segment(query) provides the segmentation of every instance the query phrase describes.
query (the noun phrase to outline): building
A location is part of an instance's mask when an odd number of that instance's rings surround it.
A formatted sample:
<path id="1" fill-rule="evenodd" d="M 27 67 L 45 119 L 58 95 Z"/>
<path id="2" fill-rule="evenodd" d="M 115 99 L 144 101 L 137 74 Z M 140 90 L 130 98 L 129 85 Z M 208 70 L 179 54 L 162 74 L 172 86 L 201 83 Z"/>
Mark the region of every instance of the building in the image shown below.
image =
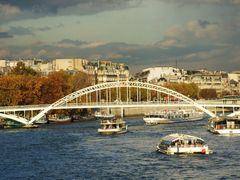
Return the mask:
<path id="1" fill-rule="evenodd" d="M 104 82 L 121 81 L 125 81 L 129 80 L 129 71 L 128 66 L 122 63 L 113 63 L 112 61 L 108 60 L 89 61 L 89 60 L 78 58 L 69 58 L 65 59 L 55 59 L 51 61 L 46 61 L 39 59 L 31 59 L 23 60 L 24 59 L 17 60 L 0 60 L 0 73 L 1 71 L 3 75 L 7 73 L 6 68 L 10 69 L 16 66 L 19 61 L 24 62 L 25 66 L 30 67 L 43 75 L 47 75 L 52 72 L 60 71 L 61 70 L 66 71 L 70 73 L 83 72 L 87 74 L 91 77 L 93 77 L 89 79 L 92 79 L 92 84 L 100 83 Z"/>
<path id="2" fill-rule="evenodd" d="M 141 73 L 137 74 L 137 75 L 136 79 L 141 81 L 146 82 L 156 83 L 163 80 L 163 82 L 170 82 L 179 83 L 184 81 L 185 79 L 185 77 L 186 71 L 185 71 L 182 69 L 171 67 L 154 67 L 152 68 L 148 68 L 143 70 Z"/>
<path id="3" fill-rule="evenodd" d="M 87 60 L 83 59 L 75 58 L 72 58 L 68 59 L 56 59 L 52 61 L 53 71 L 58 71 L 62 70 L 67 71 L 74 71 L 72 70 L 82 71 L 84 70 L 83 65 L 87 63 Z"/>
<path id="4" fill-rule="evenodd" d="M 215 72 L 203 71 L 199 71 L 197 72 L 192 74 L 188 76 L 188 80 L 185 82 L 190 83 L 194 83 L 198 85 L 199 89 L 215 89 L 217 94 L 222 94 L 227 88 L 228 90 L 228 78 L 227 73 L 221 72 Z"/>
<path id="5" fill-rule="evenodd" d="M 118 81 L 125 81 L 129 80 L 129 70 L 127 65 L 120 63 L 114 63 L 111 61 L 107 60 L 103 60 L 101 61 L 90 61 L 84 65 L 84 72 L 85 72 L 90 75 L 93 75 L 95 78 L 95 83 L 109 82 Z"/>

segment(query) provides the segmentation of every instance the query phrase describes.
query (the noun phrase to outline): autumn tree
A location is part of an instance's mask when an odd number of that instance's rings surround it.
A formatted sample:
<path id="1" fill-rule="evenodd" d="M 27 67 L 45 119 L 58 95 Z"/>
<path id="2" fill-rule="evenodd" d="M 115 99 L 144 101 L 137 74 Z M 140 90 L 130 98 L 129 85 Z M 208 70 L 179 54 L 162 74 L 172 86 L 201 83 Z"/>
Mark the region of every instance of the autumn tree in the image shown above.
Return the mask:
<path id="1" fill-rule="evenodd" d="M 70 78 L 70 82 L 72 85 L 72 90 L 73 92 L 89 86 L 91 85 L 90 76 L 85 73 L 81 72 L 77 72 L 77 73 L 71 76 Z"/>
<path id="2" fill-rule="evenodd" d="M 60 72 L 55 72 L 49 75 L 43 79 L 43 84 L 41 87 L 41 103 L 48 104 L 48 103 L 52 103 L 69 94 L 72 92 L 72 85 L 70 82 L 70 75 L 69 75 L 63 71 L 58 71 Z"/>
<path id="3" fill-rule="evenodd" d="M 0 105 L 3 106 L 14 106 L 19 104 L 19 103 L 22 99 L 20 87 L 21 86 L 20 77 L 18 76 L 0 76 Z"/>
<path id="4" fill-rule="evenodd" d="M 199 97 L 205 99 L 212 99 L 217 98 L 217 94 L 215 89 L 201 89 L 199 93 Z"/>
<path id="5" fill-rule="evenodd" d="M 21 92 L 21 101 L 19 101 L 19 104 L 22 105 L 38 104 L 41 103 L 41 96 L 42 94 L 41 89 L 43 85 L 44 81 L 42 80 L 44 79 L 43 77 L 33 76 L 26 75 L 22 75 L 20 78 L 20 84 L 21 86 L 19 87 Z"/>
<path id="6" fill-rule="evenodd" d="M 199 89 L 197 85 L 193 83 L 188 84 L 184 83 L 168 83 L 164 86 L 167 88 L 171 89 L 180 93 L 188 97 L 193 98 L 198 98 Z"/>

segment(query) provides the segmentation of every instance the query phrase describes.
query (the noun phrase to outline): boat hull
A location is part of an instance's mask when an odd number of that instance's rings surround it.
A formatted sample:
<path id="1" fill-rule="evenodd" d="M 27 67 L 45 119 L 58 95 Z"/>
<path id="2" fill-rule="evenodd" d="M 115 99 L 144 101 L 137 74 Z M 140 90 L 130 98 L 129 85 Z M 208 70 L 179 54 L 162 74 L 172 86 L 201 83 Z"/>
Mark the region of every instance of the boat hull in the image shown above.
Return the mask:
<path id="1" fill-rule="evenodd" d="M 147 124 L 161 124 L 172 123 L 168 120 L 170 119 L 162 118 L 143 118 L 143 119 L 146 125 Z"/>
<path id="2" fill-rule="evenodd" d="M 217 134 L 224 135 L 240 135 L 240 129 L 210 129 L 209 128 L 210 132 Z"/>
<path id="3" fill-rule="evenodd" d="M 166 149 L 162 149 L 157 146 L 157 151 L 163 153 L 172 155 L 175 154 L 209 154 L 210 152 L 210 151 L 207 146 L 199 147 L 170 147 Z"/>
<path id="4" fill-rule="evenodd" d="M 69 123 L 73 120 L 69 117 L 67 118 L 59 119 L 61 118 L 57 119 L 53 119 L 49 118 L 48 121 L 48 122 L 53 123 Z"/>
<path id="5" fill-rule="evenodd" d="M 98 134 L 99 133 L 103 135 L 119 134 L 122 134 L 127 132 L 127 129 L 106 129 L 108 130 L 99 128 L 98 130 Z"/>
<path id="6" fill-rule="evenodd" d="M 159 113 L 147 114 L 143 117 L 144 122 L 147 124 L 166 124 L 175 123 L 188 122 L 202 120 L 204 117 L 204 113 L 200 112 L 190 111 L 186 111 L 181 110 L 177 111 L 164 111 Z"/>

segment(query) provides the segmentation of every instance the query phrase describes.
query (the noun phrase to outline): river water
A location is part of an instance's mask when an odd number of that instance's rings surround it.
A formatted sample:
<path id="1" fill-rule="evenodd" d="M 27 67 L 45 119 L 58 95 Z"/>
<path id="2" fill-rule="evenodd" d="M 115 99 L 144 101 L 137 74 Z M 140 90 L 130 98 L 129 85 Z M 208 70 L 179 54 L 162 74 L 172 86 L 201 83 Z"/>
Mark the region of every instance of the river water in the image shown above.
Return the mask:
<path id="1" fill-rule="evenodd" d="M 36 129 L 9 129 L 0 130 L 0 153 L 1 157 L 0 164 L 0 179 L 189 179 L 240 179 L 240 164 L 239 160 L 240 156 L 240 137 L 236 136 L 231 137 L 219 136 L 209 133 L 206 128 L 207 120 L 188 123 L 184 123 L 160 125 L 148 126 L 144 125 L 142 118 L 125 118 L 129 127 L 129 132 L 125 134 L 113 136 L 102 136 L 97 133 L 98 122 L 94 121 L 82 122 L 59 125 L 50 124 Z M 209 155 L 173 156 L 162 154 L 155 151 L 157 143 L 161 137 L 176 132 L 189 134 L 199 136 L 205 140 L 214 153 Z"/>

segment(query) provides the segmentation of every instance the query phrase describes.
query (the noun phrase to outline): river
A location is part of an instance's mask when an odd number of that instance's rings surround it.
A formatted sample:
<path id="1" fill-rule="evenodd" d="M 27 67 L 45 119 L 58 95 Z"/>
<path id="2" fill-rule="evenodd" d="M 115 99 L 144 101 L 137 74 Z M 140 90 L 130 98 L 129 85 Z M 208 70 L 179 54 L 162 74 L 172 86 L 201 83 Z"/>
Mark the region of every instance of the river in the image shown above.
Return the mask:
<path id="1" fill-rule="evenodd" d="M 0 179 L 103 179 L 206 179 L 240 179 L 240 164 L 239 160 L 240 156 L 240 136 L 229 137 L 214 135 L 206 130 L 207 119 L 195 122 L 148 126 L 144 125 L 142 118 L 125 118 L 129 127 L 129 132 L 125 134 L 113 136 L 102 136 L 97 133 L 97 129 L 99 125 L 97 121 L 80 122 L 61 125 L 54 124 L 46 125 L 36 129 L 7 129 L 0 130 L 0 153 L 1 157 L 0 164 Z M 173 156 L 162 154 L 155 151 L 157 143 L 161 137 L 176 132 L 189 134 L 199 136 L 205 140 L 214 153 L 209 155 Z"/>

